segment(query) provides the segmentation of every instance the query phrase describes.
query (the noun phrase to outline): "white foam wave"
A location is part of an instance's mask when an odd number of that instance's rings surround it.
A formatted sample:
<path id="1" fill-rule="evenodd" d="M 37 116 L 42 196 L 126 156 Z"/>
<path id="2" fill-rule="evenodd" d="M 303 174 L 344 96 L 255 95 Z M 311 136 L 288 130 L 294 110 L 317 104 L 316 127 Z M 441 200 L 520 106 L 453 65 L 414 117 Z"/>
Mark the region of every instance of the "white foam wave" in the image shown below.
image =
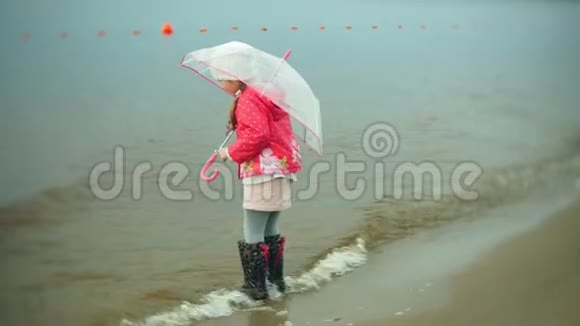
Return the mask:
<path id="1" fill-rule="evenodd" d="M 121 321 L 120 326 L 175 326 L 190 325 L 191 321 L 215 318 L 228 316 L 237 311 L 261 309 L 262 302 L 253 300 L 241 292 L 236 290 L 221 289 L 207 294 L 201 299 L 201 303 L 195 304 L 185 302 L 171 311 L 158 314 L 148 317 L 142 321 L 130 321 L 125 319 Z M 285 277 L 289 293 L 303 292 L 319 288 L 325 283 L 331 281 L 333 277 L 343 275 L 366 263 L 367 257 L 366 250 L 363 239 L 357 239 L 356 243 L 350 246 L 336 249 L 326 256 L 323 260 L 319 261 L 313 269 L 296 278 L 288 276 Z M 272 299 L 280 298 L 280 294 L 270 285 L 269 292 Z"/>
<path id="2" fill-rule="evenodd" d="M 325 283 L 329 281 L 334 277 L 343 275 L 366 263 L 367 259 L 367 253 L 363 239 L 359 238 L 355 245 L 337 249 L 332 252 L 325 258 L 317 263 L 315 267 L 310 271 L 305 273 L 298 278 L 286 277 L 285 279 L 290 293 L 295 292 L 302 292 L 318 288 Z"/>
<path id="3" fill-rule="evenodd" d="M 135 322 L 123 319 L 120 326 L 169 326 L 190 325 L 192 320 L 200 320 L 228 316 L 240 308 L 245 307 L 251 307 L 258 304 L 240 291 L 220 289 L 206 295 L 201 299 L 201 303 L 195 304 L 185 302 L 171 311 L 162 313 L 148 317 L 143 321 Z"/>

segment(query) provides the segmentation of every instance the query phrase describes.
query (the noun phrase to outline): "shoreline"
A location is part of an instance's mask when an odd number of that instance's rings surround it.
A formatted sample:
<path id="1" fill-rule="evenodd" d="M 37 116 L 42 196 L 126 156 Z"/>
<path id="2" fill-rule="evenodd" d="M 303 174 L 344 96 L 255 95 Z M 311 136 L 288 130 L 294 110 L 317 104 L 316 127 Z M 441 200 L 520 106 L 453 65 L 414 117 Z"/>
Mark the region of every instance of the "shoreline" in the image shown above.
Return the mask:
<path id="1" fill-rule="evenodd" d="M 193 325 L 245 325 L 249 326 L 290 325 L 336 325 L 367 326 L 397 325 L 408 326 L 428 325 L 432 326 L 475 325 L 544 325 L 573 326 L 580 325 L 580 313 L 574 304 L 580 301 L 580 240 L 580 198 L 552 201 L 531 200 L 519 205 L 498 209 L 473 221 L 463 221 L 435 230 L 427 231 L 368 254 L 368 263 L 314 291 L 292 295 L 281 301 L 275 301 L 251 311 L 239 311 L 228 317 L 193 322 Z"/>

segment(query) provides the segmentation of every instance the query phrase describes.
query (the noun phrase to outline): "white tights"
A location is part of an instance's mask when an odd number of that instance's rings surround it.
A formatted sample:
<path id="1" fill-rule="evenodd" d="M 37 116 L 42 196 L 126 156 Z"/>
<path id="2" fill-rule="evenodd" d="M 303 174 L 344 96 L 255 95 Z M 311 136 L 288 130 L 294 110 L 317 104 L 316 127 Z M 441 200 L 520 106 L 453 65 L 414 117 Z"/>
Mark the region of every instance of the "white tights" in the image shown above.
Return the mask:
<path id="1" fill-rule="evenodd" d="M 245 242 L 252 244 L 260 242 L 264 242 L 264 236 L 271 236 L 278 235 L 279 232 L 277 224 L 280 213 L 279 211 L 261 211 L 244 209 L 244 232 Z"/>

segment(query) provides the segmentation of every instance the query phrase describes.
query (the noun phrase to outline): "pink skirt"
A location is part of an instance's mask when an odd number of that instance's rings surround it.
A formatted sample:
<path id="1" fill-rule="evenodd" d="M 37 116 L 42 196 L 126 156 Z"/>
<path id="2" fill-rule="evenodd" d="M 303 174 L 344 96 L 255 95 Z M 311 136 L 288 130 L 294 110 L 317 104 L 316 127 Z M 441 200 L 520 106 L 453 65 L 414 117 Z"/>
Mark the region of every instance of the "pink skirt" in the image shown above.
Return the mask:
<path id="1" fill-rule="evenodd" d="M 293 181 L 287 178 L 275 178 L 274 180 L 256 184 L 243 184 L 243 208 L 248 209 L 262 211 L 280 211 L 285 210 L 291 207 L 292 188 L 291 184 Z"/>

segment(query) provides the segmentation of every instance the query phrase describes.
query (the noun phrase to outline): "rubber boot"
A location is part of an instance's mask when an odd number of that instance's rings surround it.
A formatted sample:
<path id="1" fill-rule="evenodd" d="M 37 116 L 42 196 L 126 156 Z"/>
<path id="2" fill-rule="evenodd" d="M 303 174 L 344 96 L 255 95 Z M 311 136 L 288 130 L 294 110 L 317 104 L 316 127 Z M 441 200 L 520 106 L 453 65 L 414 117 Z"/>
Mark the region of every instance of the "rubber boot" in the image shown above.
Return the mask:
<path id="1" fill-rule="evenodd" d="M 284 279 L 284 253 L 285 237 L 278 235 L 272 236 L 265 236 L 265 242 L 269 249 L 269 258 L 268 270 L 269 274 L 268 276 L 268 280 L 277 287 L 278 291 L 285 294 L 286 289 L 286 285 Z"/>
<path id="2" fill-rule="evenodd" d="M 238 246 L 241 263 L 244 276 L 244 284 L 240 290 L 254 300 L 262 300 L 268 298 L 267 285 L 266 286 L 267 270 L 269 261 L 268 257 L 269 253 L 268 247 L 264 243 L 250 244 L 243 241 L 238 241 Z"/>

